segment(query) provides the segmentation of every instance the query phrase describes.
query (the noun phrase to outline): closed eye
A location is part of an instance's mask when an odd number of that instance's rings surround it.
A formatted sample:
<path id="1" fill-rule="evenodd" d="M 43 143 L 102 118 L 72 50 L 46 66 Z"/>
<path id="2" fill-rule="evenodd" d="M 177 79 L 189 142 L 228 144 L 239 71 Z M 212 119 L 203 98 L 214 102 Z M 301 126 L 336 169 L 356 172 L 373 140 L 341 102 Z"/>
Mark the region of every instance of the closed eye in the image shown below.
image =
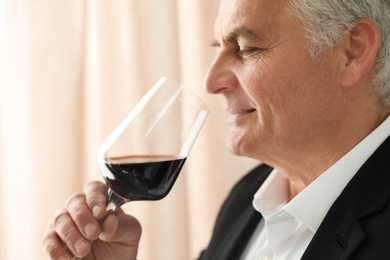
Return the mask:
<path id="1" fill-rule="evenodd" d="M 240 47 L 237 52 L 237 55 L 242 58 L 249 58 L 254 57 L 260 54 L 262 54 L 270 49 L 270 48 L 266 47 L 268 48 L 250 47 L 244 47 L 246 48 Z"/>
<path id="2" fill-rule="evenodd" d="M 251 54 L 257 51 L 259 51 L 259 48 L 256 48 L 253 47 L 249 48 L 240 48 L 237 53 L 241 56 L 243 56 Z"/>

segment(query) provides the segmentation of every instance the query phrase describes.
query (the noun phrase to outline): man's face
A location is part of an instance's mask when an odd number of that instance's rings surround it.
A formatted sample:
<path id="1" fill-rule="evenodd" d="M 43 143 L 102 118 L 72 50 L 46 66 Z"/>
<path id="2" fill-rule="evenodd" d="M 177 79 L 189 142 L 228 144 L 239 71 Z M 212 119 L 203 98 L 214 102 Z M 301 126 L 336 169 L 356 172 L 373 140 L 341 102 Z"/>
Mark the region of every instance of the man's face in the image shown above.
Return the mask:
<path id="1" fill-rule="evenodd" d="M 217 48 L 217 55 L 204 81 L 207 91 L 221 96 L 224 108 L 228 111 L 230 131 L 227 143 L 233 153 L 266 161 L 275 161 L 288 154 L 314 148 L 331 137 L 332 131 L 336 131 L 340 124 L 343 96 L 340 90 L 339 56 L 336 47 L 332 50 L 320 62 L 311 59 L 306 49 L 307 44 L 303 27 L 301 21 L 292 15 L 287 8 L 288 0 L 222 0 L 215 26 L 215 44 Z"/>

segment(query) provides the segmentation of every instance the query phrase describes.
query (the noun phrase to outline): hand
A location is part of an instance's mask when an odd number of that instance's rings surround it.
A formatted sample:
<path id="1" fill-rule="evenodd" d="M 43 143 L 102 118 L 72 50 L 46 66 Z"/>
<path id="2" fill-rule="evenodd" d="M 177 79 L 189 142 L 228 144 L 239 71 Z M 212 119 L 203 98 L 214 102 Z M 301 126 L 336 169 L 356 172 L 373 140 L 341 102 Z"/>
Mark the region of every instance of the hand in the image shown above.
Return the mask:
<path id="1" fill-rule="evenodd" d="M 46 255 L 51 259 L 72 259 L 73 255 L 79 256 L 86 260 L 102 260 L 111 259 L 115 260 L 130 259 L 136 259 L 137 251 L 141 233 L 141 227 L 138 221 L 133 217 L 124 213 L 122 209 L 119 208 L 113 213 L 106 215 L 106 207 L 107 187 L 103 183 L 95 181 L 87 184 L 84 189 L 85 194 L 75 194 L 68 199 L 64 208 L 58 209 L 47 226 L 44 233 L 42 241 L 42 247 Z"/>

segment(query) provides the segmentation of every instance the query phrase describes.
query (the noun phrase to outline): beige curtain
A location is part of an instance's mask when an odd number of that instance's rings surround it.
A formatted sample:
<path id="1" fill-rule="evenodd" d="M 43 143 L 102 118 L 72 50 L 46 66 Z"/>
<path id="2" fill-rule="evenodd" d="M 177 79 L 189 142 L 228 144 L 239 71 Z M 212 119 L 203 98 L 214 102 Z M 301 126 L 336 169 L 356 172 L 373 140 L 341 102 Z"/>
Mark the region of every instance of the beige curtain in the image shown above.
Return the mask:
<path id="1" fill-rule="evenodd" d="M 40 239 L 45 226 L 56 209 L 63 205 L 71 194 L 81 191 L 86 182 L 92 180 L 102 180 L 95 161 L 95 154 L 101 142 L 147 90 L 162 75 L 177 80 L 200 95 L 211 108 L 211 113 L 176 184 L 169 195 L 164 200 L 156 202 L 136 202 L 125 205 L 124 209 L 138 218 L 143 226 L 143 233 L 139 255 L 141 260 L 172 260 L 195 259 L 199 253 L 208 243 L 214 222 L 221 203 L 235 181 L 257 163 L 253 160 L 231 156 L 225 148 L 225 138 L 227 131 L 224 112 L 221 108 L 217 97 L 206 94 L 202 88 L 202 80 L 215 52 L 209 46 L 213 36 L 213 21 L 217 12 L 218 0 L 35 0 L 5 0 L 1 33 L 0 64 L 0 259 L 12 260 L 21 259 L 44 259 L 40 246 Z"/>

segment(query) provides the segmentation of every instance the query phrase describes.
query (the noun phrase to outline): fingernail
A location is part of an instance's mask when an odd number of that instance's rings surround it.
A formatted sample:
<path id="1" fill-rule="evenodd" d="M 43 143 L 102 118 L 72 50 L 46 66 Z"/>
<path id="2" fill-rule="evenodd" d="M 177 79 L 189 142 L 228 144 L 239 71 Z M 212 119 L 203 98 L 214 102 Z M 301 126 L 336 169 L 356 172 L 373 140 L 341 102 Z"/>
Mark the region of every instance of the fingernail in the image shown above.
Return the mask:
<path id="1" fill-rule="evenodd" d="M 102 232 L 99 236 L 99 239 L 103 241 L 107 241 L 107 238 L 105 234 L 103 233 Z"/>
<path id="2" fill-rule="evenodd" d="M 90 223 L 88 224 L 87 224 L 85 228 L 85 232 L 88 237 L 92 236 L 96 231 L 97 230 L 97 226 L 95 224 L 91 223 Z"/>
<path id="3" fill-rule="evenodd" d="M 75 250 L 79 253 L 83 251 L 87 248 L 87 243 L 83 240 L 79 239 L 81 240 L 78 240 L 75 244 Z"/>
<path id="4" fill-rule="evenodd" d="M 98 217 L 102 209 L 102 207 L 100 206 L 95 206 L 92 211 L 93 215 L 95 218 Z"/>
<path id="5" fill-rule="evenodd" d="M 61 256 L 57 259 L 60 260 L 68 260 L 68 258 L 64 256 Z"/>

